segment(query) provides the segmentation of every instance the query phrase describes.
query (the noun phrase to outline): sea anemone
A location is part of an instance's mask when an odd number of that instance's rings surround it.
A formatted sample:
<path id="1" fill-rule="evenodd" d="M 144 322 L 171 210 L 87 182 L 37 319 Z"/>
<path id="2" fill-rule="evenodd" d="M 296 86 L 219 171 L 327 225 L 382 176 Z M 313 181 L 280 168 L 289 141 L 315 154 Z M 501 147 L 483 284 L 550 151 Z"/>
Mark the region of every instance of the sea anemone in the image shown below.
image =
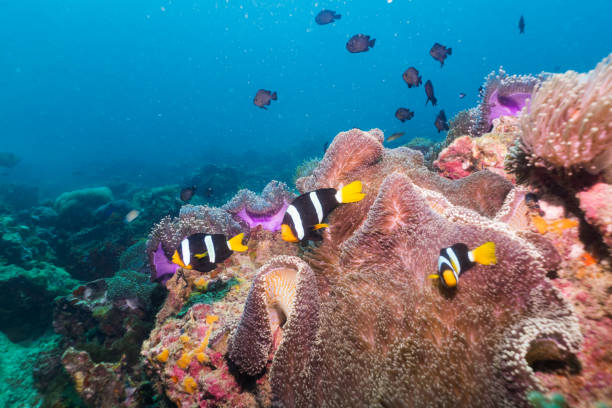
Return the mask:
<path id="1" fill-rule="evenodd" d="M 511 115 L 516 116 L 526 105 L 527 101 L 531 96 L 533 90 L 536 85 L 540 83 L 541 79 L 530 75 L 508 75 L 501 67 L 496 75 L 495 70 L 486 77 L 483 87 L 482 99 L 478 108 L 479 112 L 477 121 L 471 130 L 471 136 L 479 136 L 490 131 L 493 123 L 493 119 L 503 116 Z"/>
<path id="2" fill-rule="evenodd" d="M 598 64 L 594 70 L 582 74 L 571 71 L 561 74 L 555 74 L 538 86 L 531 101 L 529 110 L 524 111 L 520 117 L 521 133 L 521 148 L 525 153 L 530 166 L 542 167 L 561 170 L 569 175 L 583 169 L 592 174 L 604 173 L 608 183 L 612 181 L 612 53 Z"/>

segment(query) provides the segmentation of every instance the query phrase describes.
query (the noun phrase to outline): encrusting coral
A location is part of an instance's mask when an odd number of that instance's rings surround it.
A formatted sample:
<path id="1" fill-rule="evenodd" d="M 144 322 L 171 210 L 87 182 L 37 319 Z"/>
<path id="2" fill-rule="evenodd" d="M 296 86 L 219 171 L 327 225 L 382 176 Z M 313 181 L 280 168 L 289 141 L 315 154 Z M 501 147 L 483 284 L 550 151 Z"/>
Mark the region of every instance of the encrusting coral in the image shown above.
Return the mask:
<path id="1" fill-rule="evenodd" d="M 467 135 L 461 136 L 453 140 L 451 144 L 440 152 L 437 159 L 433 162 L 433 166 L 445 177 L 455 179 L 464 177 L 476 171 L 487 169 L 508 178 L 504 170 L 504 162 L 509 147 L 513 144 L 518 132 L 515 117 L 500 117 L 493 121 L 494 126 L 491 132 L 478 137 L 471 137 Z"/>

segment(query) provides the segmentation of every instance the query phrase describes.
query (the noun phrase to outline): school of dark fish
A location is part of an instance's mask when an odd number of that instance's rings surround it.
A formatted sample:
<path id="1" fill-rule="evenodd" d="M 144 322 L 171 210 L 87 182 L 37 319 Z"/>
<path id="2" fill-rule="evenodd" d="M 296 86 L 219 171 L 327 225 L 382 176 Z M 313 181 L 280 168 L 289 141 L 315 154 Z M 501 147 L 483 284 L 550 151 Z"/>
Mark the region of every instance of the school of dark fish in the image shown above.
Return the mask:
<path id="1" fill-rule="evenodd" d="M 353 54 L 367 52 L 375 46 L 376 39 L 366 34 L 359 33 L 350 37 L 346 44 L 347 51 Z M 431 48 L 429 53 L 432 58 L 440 63 L 442 69 L 447 58 L 452 55 L 452 48 L 436 42 Z M 422 77 L 416 67 L 409 67 L 403 72 L 402 77 L 408 88 L 419 87 L 422 82 Z M 256 94 L 253 103 L 260 108 L 267 110 L 266 106 L 270 105 L 272 100 L 277 101 L 277 94 L 268 90 L 260 89 Z M 334 23 L 341 19 L 341 14 L 331 10 L 323 9 L 315 16 L 315 23 L 319 25 L 326 25 Z M 433 108 L 437 105 L 437 98 L 435 97 L 433 84 L 429 78 L 425 84 L 426 104 L 431 102 Z M 449 129 L 445 114 L 441 109 L 435 120 L 434 124 L 438 132 L 445 131 Z M 403 123 L 408 120 L 414 118 L 414 112 L 402 107 L 397 109 L 394 116 Z M 521 14 L 518 25 L 520 34 L 524 34 L 525 24 L 523 15 Z M 467 95 L 461 91 L 458 98 L 462 99 Z M 479 95 L 482 95 L 482 89 L 479 89 Z"/>

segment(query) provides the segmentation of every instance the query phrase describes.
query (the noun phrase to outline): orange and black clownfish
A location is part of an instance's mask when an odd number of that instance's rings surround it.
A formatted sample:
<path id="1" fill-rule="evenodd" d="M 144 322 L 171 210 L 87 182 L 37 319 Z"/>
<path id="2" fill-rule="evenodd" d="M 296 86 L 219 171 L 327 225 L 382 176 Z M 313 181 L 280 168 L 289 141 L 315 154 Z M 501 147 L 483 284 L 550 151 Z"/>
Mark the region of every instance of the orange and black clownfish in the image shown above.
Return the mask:
<path id="1" fill-rule="evenodd" d="M 201 272 L 208 272 L 216 268 L 216 264 L 225 260 L 231 256 L 234 251 L 242 252 L 247 250 L 247 247 L 241 243 L 245 233 L 241 233 L 228 240 L 224 234 L 212 234 L 196 233 L 182 240 L 172 257 L 172 262 L 186 269 L 194 269 Z"/>
<path id="2" fill-rule="evenodd" d="M 320 240 L 323 238 L 315 231 L 329 226 L 322 221 L 340 204 L 360 201 L 365 195 L 362 191 L 362 183 L 359 181 L 354 181 L 338 190 L 333 188 L 322 188 L 302 195 L 298 197 L 288 206 L 281 225 L 281 235 L 283 240 L 291 242 L 297 242 L 305 240 Z"/>
<path id="3" fill-rule="evenodd" d="M 488 265 L 496 265 L 495 244 L 492 242 L 488 242 L 470 251 L 466 245 L 460 242 L 449 247 L 441 249 L 438 261 L 438 274 L 429 275 L 429 279 L 440 279 L 444 287 L 449 288 L 457 287 L 459 276 L 477 264 Z"/>

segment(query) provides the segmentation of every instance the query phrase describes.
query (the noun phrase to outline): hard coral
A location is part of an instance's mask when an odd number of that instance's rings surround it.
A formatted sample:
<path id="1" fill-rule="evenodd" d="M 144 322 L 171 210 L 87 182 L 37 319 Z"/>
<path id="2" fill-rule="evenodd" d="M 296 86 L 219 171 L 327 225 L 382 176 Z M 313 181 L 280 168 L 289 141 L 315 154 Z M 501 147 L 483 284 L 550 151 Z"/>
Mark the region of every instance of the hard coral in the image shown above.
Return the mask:
<path id="1" fill-rule="evenodd" d="M 382 149 L 382 134 L 377 130 L 366 132 L 352 130 L 338 135 L 313 175 L 297 181 L 301 191 L 344 184 L 353 180 L 362 180 L 366 197 L 361 202 L 339 208 L 329 217 L 330 228 L 325 231 L 323 242 L 304 256 L 317 279 L 304 280 L 310 292 L 296 292 L 294 307 L 302 302 L 310 306 L 315 289 L 318 296 L 318 310 L 308 306 L 309 318 L 289 318 L 269 372 L 272 396 L 275 406 L 527 406 L 526 391 L 541 388 L 530 367 L 545 359 L 564 361 L 579 350 L 582 335 L 569 307 L 545 276 L 547 270 L 540 247 L 502 222 L 489 219 L 499 211 L 511 187 L 502 177 L 483 171 L 457 181 L 445 180 L 424 170 L 422 154 L 406 149 Z M 240 323 L 235 332 L 230 358 L 249 373 L 256 373 L 266 364 L 271 334 L 261 274 L 252 289 Z M 436 268 L 439 249 L 461 241 L 473 248 L 485 241 L 495 241 L 499 258 L 496 266 L 478 266 L 464 275 L 456 293 L 447 293 L 425 277 Z M 255 336 L 257 348 L 244 347 L 246 335 Z"/>
<path id="2" fill-rule="evenodd" d="M 137 396 L 136 387 L 125 387 L 129 383 L 129 379 L 123 375 L 120 369 L 120 364 L 102 363 L 96 363 L 92 361 L 87 353 L 82 351 L 80 352 L 71 347 L 62 355 L 62 361 L 67 371 L 71 376 L 75 384 L 76 389 L 86 403 L 90 406 L 109 408 L 114 407 L 135 407 L 140 406 L 135 397 Z"/>
<path id="3" fill-rule="evenodd" d="M 57 197 L 54 206 L 58 216 L 58 222 L 69 229 L 80 229 L 92 225 L 95 220 L 92 217 L 93 211 L 102 205 L 114 200 L 111 190 L 107 187 L 99 187 L 77 190 L 64 193 Z"/>

